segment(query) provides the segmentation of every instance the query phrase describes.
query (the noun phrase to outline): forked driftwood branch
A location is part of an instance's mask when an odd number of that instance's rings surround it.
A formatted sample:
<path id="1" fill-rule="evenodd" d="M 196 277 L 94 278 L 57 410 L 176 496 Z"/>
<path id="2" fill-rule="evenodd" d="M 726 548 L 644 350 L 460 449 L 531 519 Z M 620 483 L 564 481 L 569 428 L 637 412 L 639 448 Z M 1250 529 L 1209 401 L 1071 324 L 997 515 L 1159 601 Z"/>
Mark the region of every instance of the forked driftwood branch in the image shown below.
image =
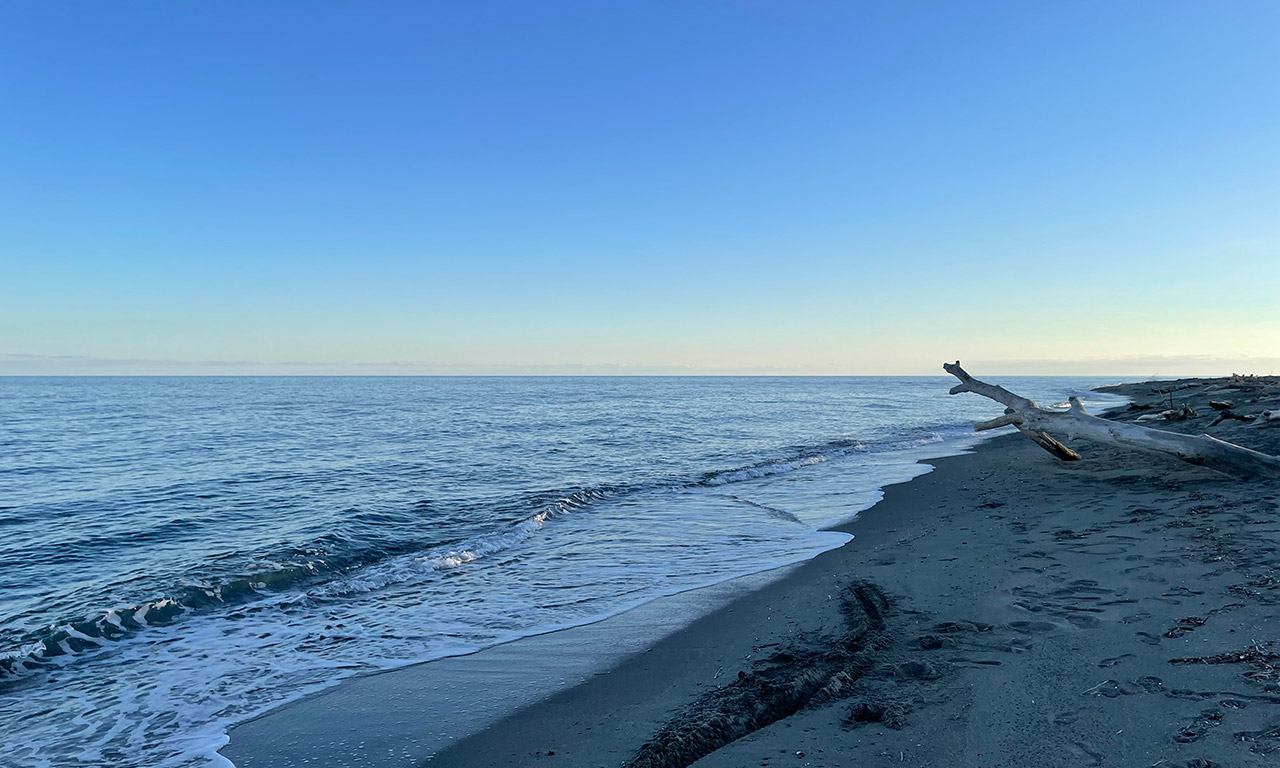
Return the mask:
<path id="1" fill-rule="evenodd" d="M 958 362 L 943 365 L 945 371 L 961 381 L 949 391 L 952 395 L 969 392 L 989 398 L 1005 406 L 1005 414 L 976 424 L 975 432 L 1012 425 L 1048 451 L 1063 460 L 1078 460 L 1080 455 L 1048 435 L 1050 431 L 1071 439 L 1077 438 L 1130 449 L 1172 455 L 1190 463 L 1207 467 L 1240 477 L 1280 477 L 1280 457 L 1272 456 L 1205 435 L 1189 435 L 1104 419 L 1088 414 L 1077 397 L 1071 397 L 1069 410 L 1061 411 L 1044 409 L 1034 401 L 1015 394 L 1001 387 L 977 380 L 967 373 Z"/>

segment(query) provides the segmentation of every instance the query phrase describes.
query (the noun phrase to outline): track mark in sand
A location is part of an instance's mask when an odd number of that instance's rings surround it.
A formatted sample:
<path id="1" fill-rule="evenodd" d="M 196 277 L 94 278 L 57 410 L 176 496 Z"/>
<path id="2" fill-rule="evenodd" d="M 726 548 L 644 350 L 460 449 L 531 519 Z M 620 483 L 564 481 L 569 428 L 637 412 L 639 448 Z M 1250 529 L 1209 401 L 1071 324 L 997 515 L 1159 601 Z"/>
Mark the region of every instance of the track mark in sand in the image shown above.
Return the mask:
<path id="1" fill-rule="evenodd" d="M 1010 606 L 1032 613 L 1052 616 L 1081 629 L 1091 629 L 1100 626 L 1102 622 L 1096 614 L 1104 614 L 1108 611 L 1102 606 L 1128 600 L 1123 593 L 1101 587 L 1095 580 L 1077 580 L 1047 592 L 1041 592 L 1029 587 L 1015 587 L 1010 592 L 1018 598 L 1011 601 Z M 1113 600 L 1102 600 L 1110 596 Z"/>
<path id="2" fill-rule="evenodd" d="M 1103 765 L 1103 754 L 1089 743 L 1081 741 L 1073 741 L 1069 743 L 1073 752 L 1082 757 L 1088 757 L 1091 761 L 1089 765 Z"/>
<path id="3" fill-rule="evenodd" d="M 1086 538 L 1089 534 L 1088 532 L 1079 532 L 1065 528 L 1056 530 L 1052 534 L 1056 540 L 1060 541 L 1077 540 Z"/>
<path id="4" fill-rule="evenodd" d="M 933 632 L 943 634 L 984 633 L 992 631 L 993 625 L 981 622 L 967 621 L 947 621 L 934 625 Z"/>
<path id="5" fill-rule="evenodd" d="M 1101 626 L 1101 621 L 1093 616 L 1081 615 L 1069 615 L 1064 616 L 1065 620 L 1080 629 L 1093 629 Z"/>
<path id="6" fill-rule="evenodd" d="M 1267 729 L 1256 731 L 1243 731 L 1233 734 L 1234 738 L 1239 741 L 1251 744 L 1250 751 L 1257 754 L 1268 755 L 1280 751 L 1280 724 Z"/>
<path id="7" fill-rule="evenodd" d="M 1119 681 L 1112 679 L 1108 679 L 1082 692 L 1081 695 L 1086 696 L 1113 698 L 1134 693 L 1123 686 Z"/>
<path id="8" fill-rule="evenodd" d="M 1265 684 L 1273 684 L 1280 680 L 1280 653 L 1274 653 L 1256 644 L 1246 649 L 1237 651 L 1230 651 L 1207 657 L 1186 657 L 1170 659 L 1169 663 L 1175 665 L 1207 664 L 1211 665 L 1228 664 L 1246 664 L 1250 669 L 1242 674 L 1248 679 Z"/>
<path id="9" fill-rule="evenodd" d="M 987 649 L 1007 653 L 1025 653 L 1031 650 L 1032 644 L 1030 638 L 1011 638 L 1006 642 L 990 645 Z"/>
<path id="10" fill-rule="evenodd" d="M 822 706 L 853 695 L 859 680 L 867 674 L 877 653 L 889 645 L 884 618 L 890 602 L 874 584 L 856 581 L 841 592 L 840 608 L 845 620 L 842 636 L 802 638 L 754 664 L 750 671 L 740 671 L 736 679 L 706 693 L 674 715 L 626 764 L 632 768 L 684 768 L 721 747 L 805 709 Z M 902 672 L 916 671 L 925 674 L 932 666 L 922 665 Z"/>
<path id="11" fill-rule="evenodd" d="M 959 666 L 978 668 L 996 666 L 1001 666 L 1002 662 L 997 660 L 977 659 L 972 659 L 964 657 L 954 657 L 947 660 L 950 663 Z"/>
<path id="12" fill-rule="evenodd" d="M 1230 586 L 1226 589 L 1233 594 L 1252 599 L 1264 605 L 1273 605 L 1280 602 L 1280 579 L 1268 574 L 1255 577 L 1244 583 Z"/>
<path id="13" fill-rule="evenodd" d="M 1048 622 L 1042 622 L 1021 620 L 1006 623 L 1004 626 L 1016 632 L 1024 634 L 1034 634 L 1050 632 L 1054 631 L 1058 629 L 1058 625 Z"/>
<path id="14" fill-rule="evenodd" d="M 1193 616 L 1182 618 L 1170 629 L 1162 635 L 1166 638 L 1179 638 L 1205 625 L 1211 616 L 1244 606 L 1240 603 L 1230 603 L 1208 611 L 1204 617 Z"/>
<path id="15" fill-rule="evenodd" d="M 1082 709 L 1069 710 L 1052 714 L 1047 717 L 1049 725 L 1054 726 L 1061 726 L 1070 724 L 1076 722 L 1086 711 Z"/>
<path id="16" fill-rule="evenodd" d="M 1023 559 L 1052 560 L 1057 560 L 1054 556 L 1042 550 L 1032 550 L 1019 554 L 1019 557 Z"/>
<path id="17" fill-rule="evenodd" d="M 870 699 L 854 704 L 845 720 L 845 724 L 852 727 L 868 723 L 879 723 L 896 730 L 905 728 L 907 711 L 905 706 L 898 702 L 886 701 L 878 699 Z"/>
<path id="18" fill-rule="evenodd" d="M 1076 554 L 1080 554 L 1098 556 L 1113 556 L 1125 554 L 1132 546 L 1120 543 L 1094 542 L 1096 543 L 1084 543 L 1063 547 L 1067 551 Z"/>
<path id="19" fill-rule="evenodd" d="M 1205 709 L 1197 717 L 1174 736 L 1175 741 L 1181 743 L 1191 743 L 1200 739 L 1209 731 L 1221 725 L 1223 718 L 1222 712 L 1217 709 Z"/>
<path id="20" fill-rule="evenodd" d="M 938 666 L 926 661 L 906 661 L 893 666 L 890 676 L 902 680 L 937 680 L 943 676 L 943 671 Z"/>
<path id="21" fill-rule="evenodd" d="M 1091 580 L 1077 580 L 1064 587 L 1051 592 L 1050 595 L 1056 597 L 1076 597 L 1080 599 L 1087 599 L 1090 595 L 1095 596 L 1112 595 L 1117 594 L 1112 590 L 1106 589 L 1098 586 L 1098 582 Z"/>
<path id="22" fill-rule="evenodd" d="M 1140 631 L 1135 634 L 1146 644 L 1155 646 L 1161 644 L 1161 637 L 1153 635 L 1149 633 Z"/>
<path id="23" fill-rule="evenodd" d="M 1098 666 L 1102 668 L 1107 668 L 1115 666 L 1130 658 L 1136 658 L 1134 654 L 1127 653 L 1116 657 L 1112 657 L 1104 659 L 1098 662 Z"/>
<path id="24" fill-rule="evenodd" d="M 1022 566 L 1018 569 L 1019 571 L 1033 573 L 1039 575 L 1043 575 L 1052 567 L 1057 567 L 1057 563 L 1046 567 L 1040 567 Z"/>
<path id="25" fill-rule="evenodd" d="M 1168 638 L 1179 638 L 1189 633 L 1202 626 L 1207 622 L 1206 618 L 1194 616 L 1190 616 L 1178 620 L 1174 627 L 1163 633 L 1163 637 Z"/>
<path id="26" fill-rule="evenodd" d="M 946 621 L 934 625 L 931 629 L 932 634 L 921 636 L 918 641 L 922 649 L 932 650 L 945 646 L 951 649 L 980 654 L 994 652 L 1019 654 L 1029 651 L 1032 645 L 1030 635 L 1056 631 L 1059 626 L 1046 622 L 1019 621 L 997 626 L 983 622 L 969 621 Z M 959 656 L 947 660 L 961 666 L 980 667 L 1001 665 L 1000 661 L 964 656 Z"/>
<path id="27" fill-rule="evenodd" d="M 1256 694 L 1228 691 L 1196 691 L 1188 689 L 1169 689 L 1163 692 L 1169 696 L 1174 698 L 1197 699 L 1202 700 L 1217 699 L 1219 706 L 1228 709 L 1240 709 L 1246 706 L 1250 702 L 1274 704 L 1280 704 L 1280 696 L 1265 694 Z M 1227 701 L 1232 701 L 1230 705 L 1223 703 Z"/>

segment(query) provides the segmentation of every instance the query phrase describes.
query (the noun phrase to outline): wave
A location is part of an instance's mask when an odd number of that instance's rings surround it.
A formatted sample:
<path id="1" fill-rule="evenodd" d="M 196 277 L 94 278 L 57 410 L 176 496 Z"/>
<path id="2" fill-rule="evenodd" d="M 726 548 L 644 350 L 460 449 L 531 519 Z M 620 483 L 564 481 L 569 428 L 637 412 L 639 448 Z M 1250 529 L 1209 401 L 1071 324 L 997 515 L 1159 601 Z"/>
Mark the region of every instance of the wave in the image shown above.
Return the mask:
<path id="1" fill-rule="evenodd" d="M 70 620 L 22 635 L 11 642 L 18 647 L 0 653 L 0 684 L 105 648 L 110 641 L 117 641 L 154 626 L 163 626 L 214 607 L 239 606 L 306 587 L 295 599 L 328 598 L 374 590 L 429 571 L 447 570 L 519 544 L 535 534 L 549 519 L 581 509 L 609 495 L 609 489 L 591 489 L 570 493 L 550 503 L 534 515 L 506 529 L 406 555 L 406 544 L 371 547 L 337 556 L 324 553 L 324 544 L 332 545 L 338 535 L 328 535 L 313 545 L 293 552 L 294 562 L 272 562 L 250 572 L 184 586 L 170 595 L 128 606 L 111 608 L 85 618 Z"/>
<path id="2" fill-rule="evenodd" d="M 804 521 L 791 512 L 757 502 L 731 494 L 723 494 L 722 497 L 729 499 L 765 512 L 773 517 L 795 523 L 801 525 L 805 525 Z"/>
<path id="3" fill-rule="evenodd" d="M 539 510 L 507 527 L 424 548 L 421 540 L 383 541 L 373 546 L 359 546 L 357 530 L 348 533 L 342 524 L 307 546 L 264 556 L 242 573 L 197 577 L 167 595 L 130 605 L 113 607 L 16 636 L 0 637 L 9 650 L 0 652 L 0 686 L 33 672 L 65 664 L 74 658 L 103 650 L 111 644 L 155 626 L 163 626 L 209 610 L 272 600 L 328 600 L 371 591 L 458 568 L 525 543 L 557 517 L 585 510 L 601 500 L 642 491 L 697 487 L 717 487 L 792 472 L 856 453 L 896 452 L 940 442 L 969 432 L 951 424 L 879 441 L 843 440 L 792 449 L 783 458 L 707 473 L 692 481 L 629 486 L 610 486 L 536 494 L 522 500 Z M 794 515 L 731 496 L 768 512 L 795 520 Z M 381 519 L 382 513 L 357 513 L 345 521 L 353 524 L 362 518 Z"/>
<path id="4" fill-rule="evenodd" d="M 483 534 L 456 544 L 435 547 L 426 551 L 370 565 L 358 574 L 338 582 L 329 583 L 312 590 L 311 594 L 318 597 L 333 597 L 373 591 L 389 585 L 403 583 L 428 573 L 450 570 L 479 560 L 486 556 L 512 548 L 534 536 L 550 519 L 581 510 L 620 491 L 610 488 L 599 488 L 574 492 L 552 502 L 536 514 L 504 529 Z"/>
<path id="5" fill-rule="evenodd" d="M 938 443 L 964 435 L 969 435 L 970 431 L 952 424 L 946 424 L 880 441 L 846 440 L 833 441 L 821 445 L 793 450 L 786 458 L 763 462 L 743 467 L 707 473 L 691 485 L 697 485 L 713 487 L 793 472 L 811 466 L 824 463 L 856 453 L 896 452 Z"/>

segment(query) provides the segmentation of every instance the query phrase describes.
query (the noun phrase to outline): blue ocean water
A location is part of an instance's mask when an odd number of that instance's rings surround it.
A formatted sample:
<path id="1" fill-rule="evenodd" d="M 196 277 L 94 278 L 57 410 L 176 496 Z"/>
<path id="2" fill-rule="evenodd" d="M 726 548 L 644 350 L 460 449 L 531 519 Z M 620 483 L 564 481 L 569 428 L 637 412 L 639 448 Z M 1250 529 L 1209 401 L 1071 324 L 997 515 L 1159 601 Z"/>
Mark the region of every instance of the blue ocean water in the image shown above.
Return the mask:
<path id="1" fill-rule="evenodd" d="M 948 397 L 945 377 L 881 378 L 552 377 L 0 378 L 0 764 L 7 766 L 121 765 L 192 766 L 214 764 L 229 725 L 350 675 L 470 651 L 512 638 L 595 620 L 659 596 L 804 559 L 848 541 L 847 534 L 821 530 L 874 504 L 882 486 L 928 471 L 918 460 L 955 453 L 973 444 L 972 421 L 998 414 L 998 406 L 975 396 Z M 1111 379 L 1010 377 L 1001 382 L 1048 405 L 1079 393 L 1096 406 L 1115 401 L 1087 391 Z"/>

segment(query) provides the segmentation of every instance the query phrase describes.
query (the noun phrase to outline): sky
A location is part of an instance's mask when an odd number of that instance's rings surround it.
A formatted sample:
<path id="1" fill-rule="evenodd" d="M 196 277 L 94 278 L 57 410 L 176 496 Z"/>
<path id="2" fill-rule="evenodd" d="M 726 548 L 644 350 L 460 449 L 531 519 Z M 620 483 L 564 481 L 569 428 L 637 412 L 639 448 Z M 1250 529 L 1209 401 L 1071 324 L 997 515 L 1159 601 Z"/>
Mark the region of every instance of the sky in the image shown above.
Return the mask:
<path id="1" fill-rule="evenodd" d="M 11 2 L 0 4 L 0 374 L 579 373 L 926 374 L 959 357 L 973 373 L 1175 374 L 1280 373 L 1280 2 L 1256 2 L 672 2 L 235 2 Z"/>

